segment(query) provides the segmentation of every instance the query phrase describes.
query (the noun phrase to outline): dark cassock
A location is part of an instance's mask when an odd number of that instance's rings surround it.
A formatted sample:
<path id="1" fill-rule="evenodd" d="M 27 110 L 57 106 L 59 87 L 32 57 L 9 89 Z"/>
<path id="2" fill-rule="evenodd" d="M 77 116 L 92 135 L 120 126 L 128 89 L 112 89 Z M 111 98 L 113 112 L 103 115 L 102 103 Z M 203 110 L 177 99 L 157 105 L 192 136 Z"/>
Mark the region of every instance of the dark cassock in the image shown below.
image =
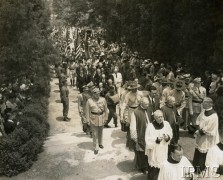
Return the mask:
<path id="1" fill-rule="evenodd" d="M 135 169 L 140 170 L 143 172 L 144 172 L 147 170 L 148 166 L 148 160 L 146 155 L 145 154 L 145 135 L 147 124 L 151 122 L 152 111 L 150 108 L 144 109 L 140 105 L 139 107 L 135 109 L 133 113 L 131 115 L 131 120 L 130 129 L 131 137 L 135 142 L 135 152 L 134 165 Z"/>
<path id="2" fill-rule="evenodd" d="M 163 111 L 164 119 L 169 122 L 169 123 L 171 127 L 173 132 L 173 136 L 171 140 L 171 144 L 177 144 L 179 139 L 179 126 L 177 122 L 176 115 L 177 117 L 177 111 L 175 107 L 172 107 L 167 104 L 165 105 L 160 109 Z"/>

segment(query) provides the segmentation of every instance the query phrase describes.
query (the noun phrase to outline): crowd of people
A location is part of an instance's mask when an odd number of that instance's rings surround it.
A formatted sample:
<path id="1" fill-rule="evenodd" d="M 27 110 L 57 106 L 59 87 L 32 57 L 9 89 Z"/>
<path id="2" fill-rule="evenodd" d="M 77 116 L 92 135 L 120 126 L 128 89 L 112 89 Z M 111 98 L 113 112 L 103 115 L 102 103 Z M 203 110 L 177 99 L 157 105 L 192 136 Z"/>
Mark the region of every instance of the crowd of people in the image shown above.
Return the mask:
<path id="1" fill-rule="evenodd" d="M 19 123 L 18 119 L 17 117 L 22 114 L 21 110 L 23 109 L 26 103 L 26 102 L 31 100 L 31 96 L 30 91 L 33 85 L 33 84 L 30 79 L 25 76 L 15 80 L 13 83 L 6 84 L 2 84 L 0 91 L 0 136 L 6 136 L 14 130 Z"/>
<path id="2" fill-rule="evenodd" d="M 199 76 L 195 76 L 187 71 L 181 63 L 176 63 L 176 67 L 154 60 L 141 57 L 138 52 L 131 52 L 125 43 L 109 43 L 104 40 L 101 31 L 86 32 L 77 58 L 74 46 L 74 51 L 67 51 L 70 41 L 65 45 L 60 46 L 62 61 L 56 64 L 55 69 L 59 82 L 61 102 L 63 103 L 63 115 L 65 121 L 69 121 L 68 115 L 69 101 L 68 78 L 70 81 L 70 86 L 78 89 L 80 93 L 78 96 L 78 108 L 83 126 L 83 131 L 93 138 L 93 143 L 94 153 L 98 154 L 99 148 L 104 148 L 103 143 L 103 128 L 110 128 L 112 119 L 115 129 L 120 125 L 121 130 L 127 134 L 126 147 L 130 150 L 135 152 L 134 164 L 136 169 L 148 174 L 148 180 L 157 179 L 162 180 L 171 179 L 182 179 L 182 172 L 184 179 L 191 179 L 193 173 L 199 174 L 207 167 L 212 167 L 214 173 L 222 174 L 223 164 L 222 158 L 217 158 L 223 151 L 223 71 L 209 72 L 208 70 Z M 196 140 L 196 146 L 192 165 L 189 161 L 183 154 L 183 150 L 178 142 L 181 135 L 180 129 L 188 130 L 188 133 L 193 134 Z M 211 156 L 216 157 L 215 161 L 212 160 Z M 64 41 L 58 40 L 57 45 Z M 185 167 L 184 172 L 181 167 Z"/>

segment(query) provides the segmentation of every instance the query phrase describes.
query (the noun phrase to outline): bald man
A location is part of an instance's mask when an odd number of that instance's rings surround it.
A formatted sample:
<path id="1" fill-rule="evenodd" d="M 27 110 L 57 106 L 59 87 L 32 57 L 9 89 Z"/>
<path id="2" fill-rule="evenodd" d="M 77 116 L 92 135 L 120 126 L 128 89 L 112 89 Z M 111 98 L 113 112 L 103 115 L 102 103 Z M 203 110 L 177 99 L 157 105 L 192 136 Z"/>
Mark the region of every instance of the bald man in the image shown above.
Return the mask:
<path id="1" fill-rule="evenodd" d="M 163 112 L 160 110 L 156 110 L 154 113 L 154 120 L 150 123 L 149 123 L 147 127 L 145 136 L 146 148 L 145 153 L 148 157 L 148 180 L 157 180 L 158 175 L 161 164 L 167 159 L 168 153 L 168 145 L 170 142 L 171 137 L 172 139 L 172 130 L 170 126 L 169 122 L 165 121 L 164 120 Z"/>
<path id="2" fill-rule="evenodd" d="M 196 142 L 196 146 L 193 160 L 193 164 L 195 168 L 195 172 L 198 173 L 201 171 L 205 170 L 205 162 L 207 153 L 209 149 L 216 145 L 219 141 L 218 122 L 218 117 L 217 113 L 213 110 L 213 101 L 211 98 L 205 97 L 202 104 L 204 110 L 201 112 L 196 120 L 197 129 L 199 129 L 195 132 Z"/>
<path id="3" fill-rule="evenodd" d="M 145 173 L 148 167 L 147 160 L 148 162 L 147 157 L 145 154 L 145 134 L 146 128 L 148 123 L 152 122 L 152 117 L 151 119 L 152 113 L 152 109 L 148 106 L 150 105 L 149 101 L 147 97 L 142 97 L 142 98 L 140 101 L 140 105 L 135 109 L 131 115 L 130 131 L 131 137 L 135 143 L 135 154 L 134 163 L 135 169 L 136 169 Z"/>
<path id="4" fill-rule="evenodd" d="M 169 96 L 168 95 L 167 100 L 166 104 L 160 109 L 163 111 L 164 119 L 169 122 L 171 127 L 173 131 L 173 138 L 171 140 L 171 144 L 177 144 L 179 139 L 179 126 L 176 118 L 177 116 L 177 111 L 175 105 L 175 97 L 171 96 Z"/>

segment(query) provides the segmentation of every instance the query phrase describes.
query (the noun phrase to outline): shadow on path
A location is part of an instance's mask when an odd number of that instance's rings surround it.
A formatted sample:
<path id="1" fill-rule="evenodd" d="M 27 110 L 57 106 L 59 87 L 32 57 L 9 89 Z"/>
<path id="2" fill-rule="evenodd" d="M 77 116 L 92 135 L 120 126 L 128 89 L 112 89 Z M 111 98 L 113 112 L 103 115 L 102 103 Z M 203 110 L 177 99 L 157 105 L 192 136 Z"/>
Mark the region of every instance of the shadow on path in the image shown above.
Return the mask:
<path id="1" fill-rule="evenodd" d="M 61 92 L 59 91 L 61 90 L 55 90 L 52 92 L 57 93 Z"/>
<path id="2" fill-rule="evenodd" d="M 115 129 L 117 130 L 113 130 L 111 136 L 112 138 L 116 139 L 119 138 L 117 139 L 124 138 L 126 137 L 126 133 L 123 132 L 119 129 Z"/>
<path id="3" fill-rule="evenodd" d="M 128 160 L 120 162 L 116 165 L 118 169 L 119 169 L 123 172 L 129 173 L 133 171 L 133 161 L 131 160 Z"/>
<path id="4" fill-rule="evenodd" d="M 54 102 L 58 103 L 61 103 L 61 100 L 57 100 Z"/>
<path id="5" fill-rule="evenodd" d="M 112 147 L 115 148 L 117 146 L 115 145 L 124 144 L 126 143 L 126 139 L 124 138 L 120 139 L 117 139 L 112 141 Z"/>
<path id="6" fill-rule="evenodd" d="M 84 133 L 72 133 L 71 137 L 72 136 L 81 137 L 79 138 L 84 137 L 91 137 L 89 135 L 85 135 L 87 134 L 83 132 Z"/>
<path id="7" fill-rule="evenodd" d="M 186 137 L 194 139 L 194 136 L 193 135 L 188 133 L 188 131 L 180 131 L 179 135 L 180 133 L 180 137 Z"/>
<path id="8" fill-rule="evenodd" d="M 112 147 L 114 148 L 117 146 L 115 145 L 124 144 L 126 143 L 126 133 L 124 133 L 119 129 L 115 130 L 113 130 L 111 136 L 113 139 L 116 139 L 112 141 Z"/>
<path id="9" fill-rule="evenodd" d="M 60 116 L 55 119 L 58 121 L 63 121 L 64 117 Z"/>
<path id="10" fill-rule="evenodd" d="M 78 146 L 78 147 L 85 150 L 92 150 L 93 148 L 93 142 L 83 142 L 76 145 Z"/>

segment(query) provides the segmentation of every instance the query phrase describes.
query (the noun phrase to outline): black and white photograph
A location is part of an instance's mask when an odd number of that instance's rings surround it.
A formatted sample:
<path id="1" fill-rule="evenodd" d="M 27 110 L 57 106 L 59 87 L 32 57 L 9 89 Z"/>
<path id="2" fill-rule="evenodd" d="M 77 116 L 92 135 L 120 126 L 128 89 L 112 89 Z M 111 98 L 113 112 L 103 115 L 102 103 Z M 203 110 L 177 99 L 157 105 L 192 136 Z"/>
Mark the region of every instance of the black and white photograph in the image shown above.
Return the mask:
<path id="1" fill-rule="evenodd" d="M 223 0 L 0 0 L 0 180 L 223 180 Z"/>

